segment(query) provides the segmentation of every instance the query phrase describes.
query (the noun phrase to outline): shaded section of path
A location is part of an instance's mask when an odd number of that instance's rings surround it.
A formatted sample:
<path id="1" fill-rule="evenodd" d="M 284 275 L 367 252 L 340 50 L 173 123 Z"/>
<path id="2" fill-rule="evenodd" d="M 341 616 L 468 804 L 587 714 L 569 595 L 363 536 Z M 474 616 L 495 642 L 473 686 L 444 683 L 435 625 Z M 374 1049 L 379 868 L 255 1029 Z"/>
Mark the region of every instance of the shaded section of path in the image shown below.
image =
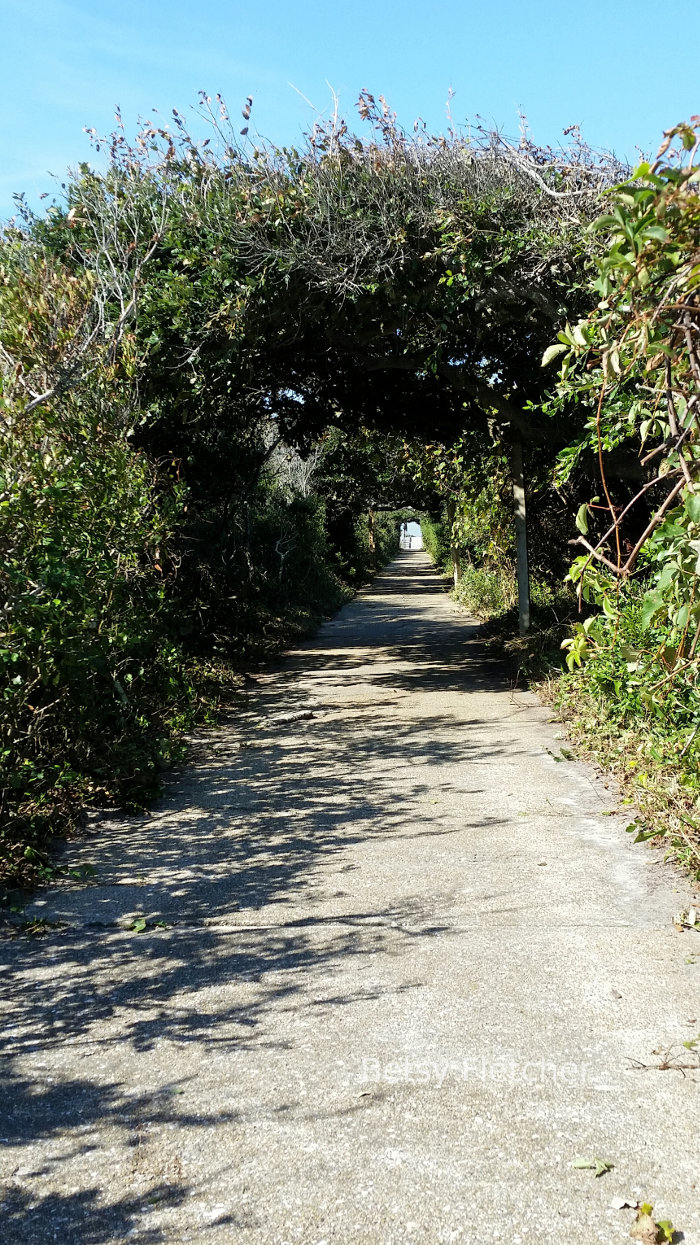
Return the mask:
<path id="1" fill-rule="evenodd" d="M 689 902 L 684 886 L 648 849 L 633 848 L 623 830 L 630 817 L 588 767 L 562 759 L 556 724 L 531 695 L 514 691 L 479 647 L 474 624 L 448 599 L 425 554 L 405 554 L 364 594 L 275 670 L 258 677 L 244 710 L 228 726 L 200 738 L 196 762 L 172 779 L 159 808 L 144 818 L 103 823 L 64 854 L 70 868 L 89 862 L 97 870 L 91 884 L 65 884 L 37 898 L 30 914 L 57 923 L 40 944 L 21 937 L 4 945 L 5 1060 L 0 1238 L 20 1245 L 89 1242 L 321 1243 L 555 1242 L 559 1245 L 628 1241 L 631 1214 L 609 1208 L 613 1194 L 649 1200 L 700 1245 L 696 1132 L 700 1087 L 694 1075 L 633 1069 L 700 1033 L 700 938 L 673 930 L 672 914 Z M 615 1170 L 600 1180 L 569 1165 L 579 1155 L 606 1158 Z"/>

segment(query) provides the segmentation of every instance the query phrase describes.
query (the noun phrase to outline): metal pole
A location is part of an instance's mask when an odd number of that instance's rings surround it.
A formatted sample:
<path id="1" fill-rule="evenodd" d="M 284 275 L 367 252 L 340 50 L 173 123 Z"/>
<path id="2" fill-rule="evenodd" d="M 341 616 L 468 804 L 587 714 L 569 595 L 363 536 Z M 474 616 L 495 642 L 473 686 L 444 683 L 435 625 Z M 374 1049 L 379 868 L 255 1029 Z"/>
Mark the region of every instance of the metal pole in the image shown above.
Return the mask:
<path id="1" fill-rule="evenodd" d="M 522 441 L 514 440 L 510 447 L 510 460 L 513 483 L 514 513 L 516 541 L 516 556 L 519 612 L 519 631 L 522 636 L 528 632 L 530 624 L 530 599 L 527 536 L 527 523 Z"/>

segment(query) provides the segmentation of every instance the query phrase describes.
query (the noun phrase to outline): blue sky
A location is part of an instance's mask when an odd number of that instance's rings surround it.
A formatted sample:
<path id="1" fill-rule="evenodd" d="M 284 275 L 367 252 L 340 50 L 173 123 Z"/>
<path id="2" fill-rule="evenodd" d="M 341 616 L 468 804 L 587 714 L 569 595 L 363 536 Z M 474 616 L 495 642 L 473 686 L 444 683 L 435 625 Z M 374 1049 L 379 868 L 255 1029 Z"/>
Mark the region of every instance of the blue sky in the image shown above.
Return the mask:
<path id="1" fill-rule="evenodd" d="M 338 0 L 141 0 L 0 0 L 0 28 L 3 54 L 0 87 L 0 218 L 12 212 L 12 191 L 25 190 L 34 204 L 40 191 L 54 191 L 48 171 L 59 175 L 91 153 L 82 126 L 111 130 L 115 103 L 121 105 L 128 129 L 156 106 L 166 115 L 173 106 L 185 112 L 200 88 L 224 94 L 234 115 L 248 93 L 254 96 L 253 120 L 261 133 L 278 142 L 292 142 L 314 115 L 294 87 L 321 111 L 329 109 L 328 82 L 339 94 L 343 113 L 350 115 L 361 87 L 385 95 L 405 125 L 420 114 L 433 130 L 445 126 L 445 103 L 450 86 L 455 92 L 451 110 L 456 121 L 479 115 L 515 134 L 519 107 L 527 114 L 533 136 L 540 142 L 556 142 L 565 126 L 579 122 L 588 141 L 634 159 L 637 148 L 654 149 L 663 129 L 700 110 L 699 0 L 616 0 L 585 0 L 574 5 L 562 0 L 436 0 L 351 4 Z"/>

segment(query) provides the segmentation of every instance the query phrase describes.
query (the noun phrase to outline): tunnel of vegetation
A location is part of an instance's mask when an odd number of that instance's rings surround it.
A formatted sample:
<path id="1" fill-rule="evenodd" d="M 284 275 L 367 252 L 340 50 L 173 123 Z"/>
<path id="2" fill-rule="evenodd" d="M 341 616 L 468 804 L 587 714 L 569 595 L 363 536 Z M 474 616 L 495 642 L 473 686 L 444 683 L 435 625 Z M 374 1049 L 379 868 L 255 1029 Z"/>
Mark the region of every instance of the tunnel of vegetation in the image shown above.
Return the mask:
<path id="1" fill-rule="evenodd" d="M 384 102 L 362 94 L 359 135 L 340 122 L 314 128 L 300 150 L 278 149 L 236 134 L 222 101 L 200 100 L 212 137 L 195 143 L 176 111 L 170 130 L 149 124 L 130 142 L 122 126 L 95 146 L 108 154 L 101 171 L 84 164 L 67 180 L 63 200 L 38 217 L 23 205 L 0 239 L 0 292 L 2 387 L 3 698 L 0 773 L 4 877 L 39 877 L 49 830 L 68 826 L 87 801 L 114 797 L 135 807 L 153 792 L 184 726 L 228 696 L 236 673 L 332 611 L 397 549 L 398 522 L 420 514 L 425 543 L 486 612 L 514 601 L 513 473 L 524 455 L 533 596 L 548 602 L 569 568 L 573 513 L 586 549 L 571 571 L 588 613 L 569 636 L 569 666 L 596 671 L 597 690 L 649 719 L 667 715 L 672 690 L 676 728 L 687 733 L 700 721 L 695 683 L 700 604 L 695 592 L 700 500 L 696 495 L 698 214 L 695 129 L 678 126 L 656 166 L 631 171 L 579 141 L 558 152 L 490 133 L 404 134 Z"/>

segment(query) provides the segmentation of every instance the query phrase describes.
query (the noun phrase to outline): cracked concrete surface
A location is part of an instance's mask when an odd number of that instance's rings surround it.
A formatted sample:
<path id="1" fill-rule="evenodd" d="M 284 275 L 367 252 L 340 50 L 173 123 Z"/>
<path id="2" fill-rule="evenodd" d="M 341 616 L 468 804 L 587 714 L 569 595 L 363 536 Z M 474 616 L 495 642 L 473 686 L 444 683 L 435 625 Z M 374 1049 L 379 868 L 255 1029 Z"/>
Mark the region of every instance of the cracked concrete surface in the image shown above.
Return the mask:
<path id="1" fill-rule="evenodd" d="M 255 681 L 244 710 L 200 741 L 199 755 L 169 781 L 160 805 L 144 818 L 104 819 L 63 853 L 67 867 L 94 866 L 89 882 L 65 882 L 35 897 L 26 914 L 52 922 L 41 942 L 20 935 L 3 943 L 2 997 L 4 1013 L 0 1241 L 13 1245 L 202 1242 L 206 1245 L 427 1245 L 492 1242 L 582 1245 L 628 1241 L 633 1211 L 610 1208 L 614 1195 L 653 1202 L 659 1218 L 671 1218 L 690 1245 L 700 1245 L 699 1074 L 637 1069 L 661 1061 L 657 1054 L 700 1035 L 700 934 L 676 932 L 671 917 L 692 900 L 686 884 L 649 848 L 632 845 L 614 794 L 588 766 L 561 758 L 560 728 L 531 694 L 510 689 L 502 670 L 480 650 L 473 622 L 448 599 L 425 554 L 407 553 L 309 642 Z M 601 1157 L 615 1166 L 603 1177 L 570 1166 L 577 1157 Z"/>

